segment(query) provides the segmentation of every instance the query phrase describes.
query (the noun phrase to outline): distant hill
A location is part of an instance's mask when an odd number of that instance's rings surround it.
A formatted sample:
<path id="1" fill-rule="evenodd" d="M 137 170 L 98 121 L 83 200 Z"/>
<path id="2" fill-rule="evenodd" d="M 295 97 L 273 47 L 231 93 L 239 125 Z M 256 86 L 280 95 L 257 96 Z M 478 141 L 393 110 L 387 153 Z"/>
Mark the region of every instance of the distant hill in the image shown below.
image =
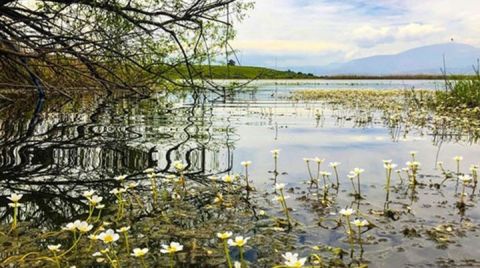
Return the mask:
<path id="1" fill-rule="evenodd" d="M 412 49 L 393 55 L 381 55 L 357 59 L 344 63 L 332 64 L 319 69 L 318 73 L 324 75 L 388 75 L 411 74 L 441 74 L 441 69 L 443 66 L 443 55 L 445 55 L 447 73 L 452 74 L 470 74 L 473 72 L 472 65 L 476 64 L 477 59 L 480 58 L 480 49 L 466 44 L 450 43 L 420 47 Z"/>
<path id="2" fill-rule="evenodd" d="M 218 65 L 208 66 L 195 66 L 195 70 L 199 73 L 202 73 L 194 76 L 199 77 L 201 76 L 212 79 L 280 79 L 306 79 L 319 78 L 310 73 L 306 73 L 291 71 L 292 70 L 284 71 L 276 70 L 268 68 L 261 67 L 241 66 L 234 66 Z M 171 75 L 177 79 L 178 75 Z M 185 73 L 186 73 L 186 70 L 180 70 Z"/>

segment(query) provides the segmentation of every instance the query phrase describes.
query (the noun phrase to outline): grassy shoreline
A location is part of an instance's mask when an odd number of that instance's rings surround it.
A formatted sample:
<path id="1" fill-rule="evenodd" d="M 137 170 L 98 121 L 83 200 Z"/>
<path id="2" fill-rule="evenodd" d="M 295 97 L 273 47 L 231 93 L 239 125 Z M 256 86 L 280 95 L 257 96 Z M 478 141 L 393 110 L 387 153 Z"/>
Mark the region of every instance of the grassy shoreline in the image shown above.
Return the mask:
<path id="1" fill-rule="evenodd" d="M 228 80 L 247 79 L 270 80 L 280 80 L 284 79 L 288 80 L 292 79 L 319 80 L 446 80 L 455 80 L 470 79 L 476 76 L 474 75 L 467 75 L 451 74 L 446 77 L 442 74 L 409 74 L 387 75 L 319 75 L 291 70 L 279 70 L 266 67 L 248 66 L 237 66 L 215 65 L 210 66 L 206 65 L 202 65 L 200 66 L 193 66 L 194 77 L 198 78 L 203 77 L 209 79 L 223 79 Z M 187 74 L 186 69 L 180 69 L 180 73 Z M 182 77 L 178 74 L 172 73 L 172 77 Z"/>

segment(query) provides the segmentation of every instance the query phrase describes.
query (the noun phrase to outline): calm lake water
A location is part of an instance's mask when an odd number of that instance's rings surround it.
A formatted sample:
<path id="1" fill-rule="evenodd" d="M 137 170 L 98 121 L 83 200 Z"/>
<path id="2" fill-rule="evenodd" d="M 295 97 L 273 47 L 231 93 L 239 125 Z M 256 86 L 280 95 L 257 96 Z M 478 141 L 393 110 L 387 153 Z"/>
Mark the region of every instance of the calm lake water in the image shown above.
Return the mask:
<path id="1" fill-rule="evenodd" d="M 355 118 L 362 115 L 354 111 L 343 110 L 322 102 L 294 102 L 285 98 L 294 90 L 307 89 L 442 89 L 442 81 L 404 80 L 311 80 L 307 81 L 256 81 L 246 90 L 226 100 L 210 95 L 193 98 L 188 92 L 175 94 L 158 93 L 142 99 L 123 94 L 116 94 L 107 98 L 87 94 L 72 101 L 53 99 L 46 102 L 43 111 L 36 117 L 28 103 L 0 107 L 0 182 L 4 197 L 12 191 L 24 190 L 26 203 L 24 218 L 46 228 L 53 228 L 75 216 L 77 212 L 73 205 L 80 191 L 90 188 L 107 191 L 111 178 L 116 175 L 137 173 L 151 166 L 164 171 L 170 171 L 172 161 L 181 160 L 188 164 L 189 175 L 205 175 L 243 172 L 240 161 L 251 160 L 250 177 L 258 189 L 271 193 L 273 161 L 270 150 L 280 149 L 278 181 L 287 183 L 292 189 L 288 203 L 294 209 L 292 216 L 304 225 L 293 233 L 298 252 L 306 254 L 311 252 L 311 246 L 323 244 L 348 248 L 343 238 L 343 230 L 318 226 L 319 218 L 335 218 L 340 207 L 353 206 L 365 212 L 383 209 L 385 176 L 382 160 L 391 159 L 402 168 L 410 158 L 409 151 L 418 151 L 417 159 L 422 163 L 421 182 L 441 182 L 440 172 L 436 168 L 436 161 L 443 161 L 448 169 L 455 170 L 454 156 L 463 155 L 462 169 L 467 173 L 469 164 L 479 164 L 480 146 L 465 140 L 434 136 L 425 129 L 412 128 L 408 133 L 386 127 L 379 113 L 367 123 L 359 123 Z M 402 214 L 395 222 L 372 216 L 372 221 L 382 227 L 371 229 L 365 236 L 371 236 L 371 243 L 364 246 L 364 258 L 371 262 L 371 267 L 440 266 L 444 264 L 461 265 L 466 260 L 478 260 L 480 253 L 478 242 L 480 215 L 475 196 L 463 215 L 455 206 L 455 184 L 449 184 L 440 190 L 431 189 L 427 186 L 419 187 L 414 195 L 403 194 L 401 187 L 392 197 L 392 207 L 410 207 L 411 213 Z M 303 158 L 317 156 L 325 159 L 322 169 L 331 172 L 328 162 L 338 161 L 341 187 L 334 208 L 319 211 L 304 199 L 308 173 Z M 408 237 L 401 232 L 407 228 L 420 225 L 426 230 L 445 223 L 458 227 L 459 232 L 446 248 L 440 247 L 420 230 L 419 237 Z M 346 174 L 355 167 L 366 169 L 362 176 L 362 191 L 368 198 L 356 203 L 348 194 L 352 188 Z M 270 213 L 281 215 L 278 210 L 267 205 L 271 195 L 260 197 L 259 206 Z M 0 200 L 0 217 L 5 219 L 7 201 L 3 196 Z M 466 223 L 471 227 L 468 231 L 459 231 Z M 393 184 L 399 183 L 398 176 L 394 174 Z"/>

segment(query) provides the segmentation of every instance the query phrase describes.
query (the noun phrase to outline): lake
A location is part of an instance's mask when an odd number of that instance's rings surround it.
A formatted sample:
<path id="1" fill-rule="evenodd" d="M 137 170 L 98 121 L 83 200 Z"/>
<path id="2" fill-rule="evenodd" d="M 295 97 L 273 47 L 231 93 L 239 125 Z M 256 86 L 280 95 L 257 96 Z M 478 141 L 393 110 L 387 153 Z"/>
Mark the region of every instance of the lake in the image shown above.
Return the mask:
<path id="1" fill-rule="evenodd" d="M 374 227 L 365 232 L 362 252 L 355 251 L 370 267 L 443 266 L 479 265 L 478 230 L 480 219 L 480 211 L 476 205 L 478 193 L 469 195 L 469 203 L 463 212 L 455 206 L 461 186 L 449 182 L 437 189 L 433 186 L 444 180 L 436 162 L 443 161 L 446 169 L 456 170 L 455 156 L 462 155 L 461 169 L 466 172 L 471 164 L 479 164 L 480 146 L 471 140 L 434 135 L 426 127 L 390 128 L 377 110 L 371 113 L 368 120 L 356 120 L 365 114 L 320 101 L 295 101 L 288 98 L 292 91 L 306 89 L 341 90 L 356 89 L 443 89 L 443 81 L 421 80 L 347 80 L 263 81 L 251 82 L 248 88 L 224 100 L 212 94 L 193 97 L 188 91 L 173 93 L 158 92 L 147 98 L 134 97 L 124 93 L 117 93 L 107 98 L 91 94 L 83 94 L 74 100 L 48 99 L 42 112 L 36 116 L 27 98 L 24 103 L 0 107 L 0 180 L 4 197 L 15 190 L 24 192 L 25 206 L 20 218 L 42 229 L 54 229 L 85 213 L 85 208 L 79 209 L 78 195 L 88 189 L 95 189 L 105 196 L 115 183 L 112 178 L 119 175 L 134 175 L 153 167 L 160 173 L 173 174 L 172 162 L 178 160 L 186 163 L 186 176 L 208 183 L 207 176 L 243 173 L 242 161 L 251 161 L 249 177 L 257 191 L 252 198 L 256 208 L 269 214 L 282 217 L 282 210 L 272 202 L 275 174 L 277 182 L 286 183 L 287 203 L 291 209 L 291 217 L 301 223 L 285 233 L 290 247 L 303 257 L 315 251 L 312 247 L 326 245 L 350 250 L 344 229 L 330 223 L 339 217 L 340 208 L 353 207 L 361 211 Z M 392 174 L 391 207 L 399 211 L 392 219 L 377 215 L 385 206 L 385 172 L 383 160 L 391 160 L 401 168 L 411 159 L 411 151 L 416 151 L 415 160 L 421 163 L 419 179 L 423 184 L 409 192 L 396 173 Z M 304 158 L 325 158 L 321 170 L 334 173 L 328 162 L 341 162 L 338 168 L 341 189 L 331 191 L 333 203 L 326 207 L 318 206 L 318 193 L 309 187 L 310 176 Z M 361 189 L 366 198 L 358 200 L 349 195 L 354 189 L 347 174 L 355 168 L 362 168 Z M 269 266 L 256 261 L 262 257 L 262 245 L 252 245 L 245 254 L 254 267 Z M 4 222 L 9 216 L 6 199 L 2 198 L 0 214 Z M 439 226 L 449 226 L 452 230 L 444 234 L 446 242 L 436 237 Z M 273 172 L 274 162 L 271 152 L 279 148 L 278 173 Z M 313 160 L 310 169 L 317 170 Z M 252 228 L 248 236 L 256 236 Z M 196 264 L 183 261 L 184 266 Z"/>

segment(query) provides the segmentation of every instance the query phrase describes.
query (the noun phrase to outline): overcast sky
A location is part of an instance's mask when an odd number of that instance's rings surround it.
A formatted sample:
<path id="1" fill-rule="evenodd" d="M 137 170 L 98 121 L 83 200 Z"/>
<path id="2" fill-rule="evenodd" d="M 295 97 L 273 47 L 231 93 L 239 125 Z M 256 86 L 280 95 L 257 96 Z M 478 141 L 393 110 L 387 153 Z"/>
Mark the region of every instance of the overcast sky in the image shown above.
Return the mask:
<path id="1" fill-rule="evenodd" d="M 407 49 L 425 45 L 450 42 L 451 37 L 455 42 L 468 44 L 480 47 L 480 0 L 256 0 L 255 9 L 250 11 L 248 16 L 241 24 L 237 24 L 237 40 L 233 43 L 235 48 L 240 50 L 239 57 L 242 65 L 255 65 L 281 68 L 299 66 L 315 66 L 373 55 L 397 53 Z"/>

